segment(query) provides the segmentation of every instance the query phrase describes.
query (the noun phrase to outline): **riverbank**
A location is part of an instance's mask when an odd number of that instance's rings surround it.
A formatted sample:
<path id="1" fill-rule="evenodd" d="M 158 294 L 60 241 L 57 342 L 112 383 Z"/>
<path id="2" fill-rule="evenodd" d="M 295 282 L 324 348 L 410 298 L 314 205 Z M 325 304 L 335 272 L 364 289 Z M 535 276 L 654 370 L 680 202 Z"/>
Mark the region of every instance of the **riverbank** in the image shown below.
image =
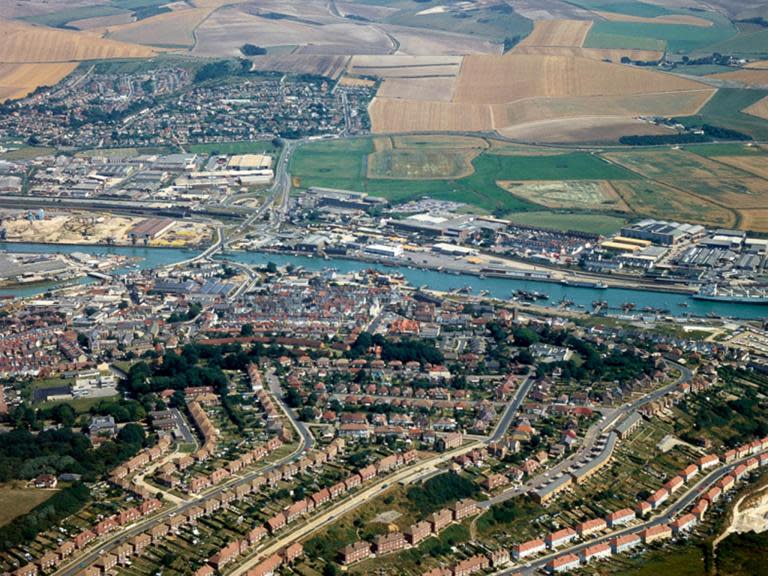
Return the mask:
<path id="1" fill-rule="evenodd" d="M 291 264 L 313 271 L 332 269 L 342 273 L 356 272 L 374 267 L 384 272 L 391 271 L 402 275 L 409 284 L 415 287 L 423 286 L 443 292 L 453 292 L 469 287 L 473 295 L 484 293 L 499 300 L 510 301 L 516 291 L 542 291 L 542 282 L 531 278 L 497 278 L 460 272 L 447 272 L 400 265 L 393 263 L 386 265 L 376 261 L 366 262 L 348 258 L 335 257 L 326 259 L 304 255 L 276 253 L 227 251 L 225 255 L 217 254 L 215 258 L 232 260 L 241 264 L 264 266 L 271 261 L 280 266 Z M 562 303 L 568 303 L 575 309 L 590 313 L 595 302 L 604 302 L 606 308 L 617 311 L 627 320 L 638 320 L 651 315 L 641 311 L 645 308 L 666 309 L 666 315 L 682 319 L 689 316 L 703 318 L 713 316 L 743 319 L 763 319 L 767 311 L 765 306 L 735 303 L 712 302 L 695 300 L 688 294 L 665 292 L 661 293 L 637 289 L 610 287 L 606 289 L 566 285 L 556 282 L 547 284 L 548 301 L 554 310 Z M 67 246 L 33 243 L 21 244 L 0 242 L 0 249 L 12 252 L 48 253 L 55 252 L 69 253 L 79 251 L 119 254 L 140 258 L 141 262 L 137 266 L 127 269 L 118 269 L 114 273 L 118 274 L 134 272 L 138 270 L 159 268 L 187 260 L 197 255 L 198 251 L 170 248 L 86 246 Z M 633 303 L 636 311 L 631 314 L 622 314 L 623 305 Z M 15 293 L 11 295 L 28 296 L 35 293 Z"/>

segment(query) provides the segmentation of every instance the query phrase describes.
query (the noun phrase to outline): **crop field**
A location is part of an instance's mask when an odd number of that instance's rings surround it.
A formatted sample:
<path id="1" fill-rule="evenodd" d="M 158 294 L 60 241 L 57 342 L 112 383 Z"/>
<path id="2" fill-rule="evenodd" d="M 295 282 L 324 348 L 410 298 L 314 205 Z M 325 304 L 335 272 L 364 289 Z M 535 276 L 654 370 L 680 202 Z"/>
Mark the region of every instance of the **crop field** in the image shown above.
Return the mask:
<path id="1" fill-rule="evenodd" d="M 456 77 L 435 77 L 433 78 L 387 78 L 382 82 L 377 94 L 377 98 L 403 100 L 409 101 L 444 102 L 449 103 L 453 97 L 456 85 Z"/>
<path id="2" fill-rule="evenodd" d="M 692 196 L 693 208 L 677 207 L 688 212 L 708 208 L 696 218 L 688 218 L 694 221 L 717 224 L 722 221 L 724 212 L 730 213 L 729 225 L 765 231 L 761 215 L 753 215 L 754 210 L 761 210 L 768 206 L 768 182 L 765 178 L 766 155 L 706 158 L 687 151 L 657 150 L 647 151 L 609 153 L 605 156 L 649 180 L 650 189 L 644 189 L 645 195 L 637 195 L 637 189 L 626 192 L 620 188 L 616 189 L 634 211 L 640 212 L 649 211 L 648 197 L 652 194 L 663 200 L 659 203 L 671 209 L 670 202 L 674 193 Z M 662 186 L 661 193 L 656 189 Z"/>
<path id="3" fill-rule="evenodd" d="M 768 121 L 768 95 L 766 97 L 747 107 L 743 111 L 749 114 Z"/>
<path id="4" fill-rule="evenodd" d="M 57 490 L 48 490 L 29 488 L 24 487 L 22 483 L 10 483 L 0 485 L 0 526 L 7 524 L 15 518 L 28 512 L 55 494 Z"/>
<path id="5" fill-rule="evenodd" d="M 458 56 L 466 54 L 500 54 L 502 49 L 501 44 L 488 40 L 483 37 L 422 29 L 395 25 L 386 24 L 377 26 L 395 38 L 399 44 L 397 50 L 398 54 L 430 56 L 437 56 L 441 55 Z M 378 52 L 384 54 L 394 52 L 394 46 L 390 49 Z M 365 53 L 358 50 L 358 54 Z"/>
<path id="6" fill-rule="evenodd" d="M 652 17 L 637 16 L 633 15 L 610 12 L 596 11 L 595 13 L 601 17 L 609 21 L 624 22 L 647 23 L 652 24 L 688 25 L 708 28 L 713 26 L 713 21 L 690 15 L 677 14 L 663 15 Z"/>
<path id="7" fill-rule="evenodd" d="M 756 69 L 758 70 L 748 69 L 736 71 L 711 75 L 710 78 L 716 79 L 728 82 L 735 82 L 750 87 L 757 87 L 768 88 L 768 70 Z"/>
<path id="8" fill-rule="evenodd" d="M 590 98 L 571 97 L 561 98 L 530 98 L 506 105 L 495 107 L 494 116 L 498 125 L 512 125 L 535 121 L 542 118 L 550 119 L 601 116 L 612 116 L 628 118 L 643 115 L 660 115 L 664 116 L 689 115 L 697 113 L 713 94 L 714 89 L 705 89 L 677 92 L 668 92 L 656 94 L 643 94 L 614 97 L 597 96 Z"/>
<path id="9" fill-rule="evenodd" d="M 749 57 L 756 57 L 764 59 L 766 54 L 768 54 L 768 29 L 763 28 L 758 30 L 741 31 L 737 34 L 723 40 L 714 45 L 706 47 L 708 51 L 724 51 L 725 53 Z"/>
<path id="10" fill-rule="evenodd" d="M 543 20 L 534 22 L 534 28 L 530 35 L 523 40 L 513 52 L 517 52 L 517 48 L 536 47 L 582 47 L 593 22 L 589 20 Z"/>
<path id="11" fill-rule="evenodd" d="M 88 60 L 118 58 L 147 58 L 156 53 L 149 48 L 105 39 L 86 33 L 33 26 L 15 22 L 0 21 L 0 36 L 4 37 L 0 45 L 0 62 L 9 63 L 40 63 L 71 62 Z"/>
<path id="12" fill-rule="evenodd" d="M 0 102 L 10 99 L 22 98 L 41 86 L 52 86 L 56 84 L 72 72 L 77 67 L 77 63 L 51 63 L 49 64 L 0 64 Z"/>
<path id="13" fill-rule="evenodd" d="M 742 112 L 762 99 L 768 96 L 768 90 L 721 88 L 714 95 L 696 115 L 676 118 L 684 124 L 696 126 L 706 123 L 719 126 L 723 126 L 743 132 L 757 139 L 768 139 L 768 121 L 752 114 Z"/>
<path id="14" fill-rule="evenodd" d="M 572 181 L 498 181 L 500 186 L 514 195 L 534 204 L 538 204 L 553 209 L 581 209 L 586 210 L 629 211 L 627 206 L 608 181 L 597 181 L 579 180 Z"/>
<path id="15" fill-rule="evenodd" d="M 671 24 L 599 21 L 595 23 L 583 46 L 591 48 L 629 48 L 659 50 L 667 49 L 671 53 L 689 53 L 699 50 L 708 51 L 711 46 L 727 40 L 736 35 L 737 31 L 730 23 L 717 22 L 711 27 Z"/>
<path id="16" fill-rule="evenodd" d="M 336 79 L 343 73 L 349 60 L 349 56 L 337 55 L 271 55 L 251 57 L 252 69 L 258 71 L 276 71 L 294 74 L 308 74 L 322 76 L 329 78 Z"/>
<path id="17" fill-rule="evenodd" d="M 449 179 L 462 178 L 470 175 L 473 171 L 472 161 L 479 152 L 474 150 L 406 149 L 393 149 L 374 152 L 368 156 L 367 162 L 368 178 L 377 179 Z"/>
<path id="18" fill-rule="evenodd" d="M 468 131 L 479 132 L 492 130 L 494 126 L 490 107 L 484 104 L 461 103 L 451 102 L 405 100 L 376 97 L 368 108 L 374 133 L 447 131 L 456 132 Z"/>
<path id="19" fill-rule="evenodd" d="M 105 30 L 106 37 L 127 42 L 152 46 L 173 47 L 191 47 L 194 43 L 194 32 L 197 27 L 210 14 L 210 10 L 201 8 L 189 9 L 164 13 L 145 19 L 121 25 L 108 25 Z"/>
<path id="20" fill-rule="evenodd" d="M 463 58 L 459 56 L 435 56 L 380 55 L 376 56 L 364 55 L 362 56 L 355 56 L 351 59 L 349 69 L 350 74 L 365 76 L 374 76 L 382 78 L 412 78 L 442 76 L 457 76 L 460 70 Z"/>
<path id="21" fill-rule="evenodd" d="M 759 60 L 761 61 L 757 61 L 749 63 L 744 67 L 748 69 L 768 70 L 768 60 Z"/>
<path id="22" fill-rule="evenodd" d="M 245 7 L 233 6 L 219 9 L 211 14 L 196 30 L 197 41 L 192 51 L 194 55 L 215 57 L 222 56 L 239 56 L 242 44 L 252 43 L 263 47 L 293 45 L 300 46 L 298 52 L 316 54 L 386 54 L 392 51 L 392 42 L 384 32 L 372 26 L 335 20 L 328 23 L 314 23 L 303 18 L 285 17 L 279 18 L 259 16 L 247 12 Z"/>
<path id="23" fill-rule="evenodd" d="M 696 82 L 666 74 L 632 68 L 581 58 L 513 54 L 501 57 L 485 56 L 466 56 L 460 76 L 455 101 L 460 102 L 479 102 L 493 104 L 511 102 L 524 98 L 539 97 L 597 96 L 623 96 L 656 92 L 669 92 L 702 89 L 702 85 Z"/>
<path id="24" fill-rule="evenodd" d="M 594 60 L 605 61 L 607 60 L 613 63 L 620 63 L 623 57 L 627 57 L 634 61 L 659 61 L 663 55 L 663 52 L 654 50 L 620 49 L 621 48 L 609 49 L 603 49 L 561 46 L 529 46 L 520 44 L 514 48 L 513 53 L 518 54 L 537 54 L 544 55 L 587 58 Z"/>

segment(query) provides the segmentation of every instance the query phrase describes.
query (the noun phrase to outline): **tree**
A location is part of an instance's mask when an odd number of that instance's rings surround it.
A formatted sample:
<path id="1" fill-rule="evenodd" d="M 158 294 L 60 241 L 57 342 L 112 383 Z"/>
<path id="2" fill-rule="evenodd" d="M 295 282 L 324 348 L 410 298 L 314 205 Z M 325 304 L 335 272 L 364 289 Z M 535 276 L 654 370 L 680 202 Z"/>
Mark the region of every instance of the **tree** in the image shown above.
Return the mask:
<path id="1" fill-rule="evenodd" d="M 241 328 L 240 332 L 241 336 L 248 337 L 252 336 L 254 333 L 254 329 L 252 324 L 248 323 L 242 325 Z"/>
<path id="2" fill-rule="evenodd" d="M 323 571 L 323 576 L 339 576 L 339 571 L 337 567 L 334 563 L 329 562 L 325 564 Z"/>
<path id="3" fill-rule="evenodd" d="M 118 441 L 130 444 L 141 446 L 143 445 L 146 439 L 146 435 L 143 428 L 140 425 L 133 423 L 124 426 L 118 433 L 117 437 Z"/>

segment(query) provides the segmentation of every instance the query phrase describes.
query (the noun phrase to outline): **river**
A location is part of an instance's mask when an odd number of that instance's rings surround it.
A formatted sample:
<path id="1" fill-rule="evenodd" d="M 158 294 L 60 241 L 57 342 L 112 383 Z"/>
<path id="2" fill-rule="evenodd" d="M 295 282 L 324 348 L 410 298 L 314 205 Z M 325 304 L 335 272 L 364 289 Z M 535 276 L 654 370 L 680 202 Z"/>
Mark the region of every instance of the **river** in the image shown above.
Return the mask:
<path id="1" fill-rule="evenodd" d="M 759 319 L 768 316 L 768 306 L 700 301 L 683 294 L 614 288 L 604 290 L 567 286 L 551 283 L 512 279 L 482 278 L 471 275 L 458 275 L 430 270 L 413 269 L 405 267 L 388 267 L 345 259 L 325 259 L 294 255 L 271 254 L 252 252 L 228 252 L 225 258 L 247 264 L 264 265 L 271 261 L 280 266 L 290 264 L 314 271 L 331 268 L 343 273 L 375 268 L 387 272 L 400 272 L 412 286 L 418 287 L 425 285 L 435 290 L 448 291 L 470 286 L 475 294 L 487 290 L 490 296 L 502 299 L 510 298 L 512 292 L 519 289 L 543 292 L 550 296 L 549 303 L 556 303 L 565 298 L 591 311 L 591 302 L 598 300 L 608 301 L 608 306 L 618 308 L 628 302 L 633 302 L 638 310 L 644 307 L 667 308 L 670 315 L 681 316 L 689 313 L 700 317 L 711 313 L 743 319 Z M 147 269 L 170 264 L 191 258 L 196 252 L 188 249 L 161 248 L 52 245 L 0 242 L 0 250 L 25 253 L 82 252 L 97 254 L 117 254 L 141 259 L 139 268 Z M 0 290 L 0 294 L 27 296 L 41 293 L 51 286 L 38 285 Z M 117 269 L 117 274 L 127 269 Z"/>

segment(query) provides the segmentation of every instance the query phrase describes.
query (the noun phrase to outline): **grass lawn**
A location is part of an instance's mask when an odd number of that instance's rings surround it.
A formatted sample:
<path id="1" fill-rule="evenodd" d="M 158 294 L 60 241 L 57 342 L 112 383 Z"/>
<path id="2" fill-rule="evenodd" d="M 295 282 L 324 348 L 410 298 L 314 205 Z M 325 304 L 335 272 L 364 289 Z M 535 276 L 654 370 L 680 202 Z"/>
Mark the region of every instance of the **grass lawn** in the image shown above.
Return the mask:
<path id="1" fill-rule="evenodd" d="M 90 409 L 103 401 L 113 401 L 119 399 L 121 395 L 117 394 L 113 396 L 90 398 L 78 398 L 70 400 L 66 400 L 45 402 L 35 405 L 39 408 L 50 408 L 62 404 L 68 404 L 74 409 L 77 414 L 83 414 L 89 412 Z"/>
<path id="2" fill-rule="evenodd" d="M 532 211 L 528 212 L 514 212 L 503 217 L 518 225 L 540 227 L 568 231 L 581 231 L 607 235 L 615 232 L 627 223 L 627 219 L 615 216 L 599 214 L 539 211 Z"/>
<path id="3" fill-rule="evenodd" d="M 7 524 L 15 518 L 26 513 L 55 494 L 57 490 L 46 490 L 30 488 L 25 488 L 23 483 L 19 482 L 0 485 L 0 526 Z"/>

